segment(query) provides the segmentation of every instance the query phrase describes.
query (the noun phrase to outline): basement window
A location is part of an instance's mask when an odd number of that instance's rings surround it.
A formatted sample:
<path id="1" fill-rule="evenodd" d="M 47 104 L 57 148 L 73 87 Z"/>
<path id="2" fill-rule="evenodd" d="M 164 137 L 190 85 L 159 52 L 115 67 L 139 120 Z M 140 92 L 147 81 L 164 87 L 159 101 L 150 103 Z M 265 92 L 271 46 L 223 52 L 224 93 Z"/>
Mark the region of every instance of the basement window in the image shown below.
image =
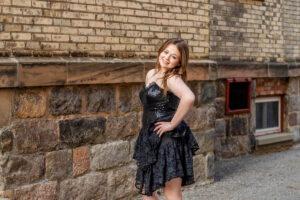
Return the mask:
<path id="1" fill-rule="evenodd" d="M 228 80 L 227 78 L 226 91 L 226 114 L 240 113 L 245 112 L 250 112 L 250 102 L 251 92 L 250 94 L 251 88 L 251 78 L 229 78 Z"/>
<path id="2" fill-rule="evenodd" d="M 278 97 L 270 97 L 258 98 L 255 100 L 256 110 L 256 130 L 255 135 L 262 135 L 270 133 L 279 132 L 281 131 L 281 117 L 282 109 L 281 102 L 281 98 L 280 96 Z"/>

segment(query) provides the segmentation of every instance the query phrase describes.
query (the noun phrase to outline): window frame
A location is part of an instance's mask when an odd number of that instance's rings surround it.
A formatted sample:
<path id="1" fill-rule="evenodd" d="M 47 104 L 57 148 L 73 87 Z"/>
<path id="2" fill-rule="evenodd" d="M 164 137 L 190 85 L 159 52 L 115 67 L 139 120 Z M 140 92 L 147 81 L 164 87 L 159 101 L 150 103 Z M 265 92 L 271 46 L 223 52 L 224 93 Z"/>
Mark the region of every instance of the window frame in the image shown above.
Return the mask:
<path id="1" fill-rule="evenodd" d="M 276 96 L 267 96 L 259 97 L 255 98 L 255 110 L 256 108 L 256 103 L 266 102 L 270 102 L 277 101 L 279 102 L 278 111 L 278 123 L 279 123 L 277 127 L 273 128 L 268 128 L 257 130 L 255 125 L 255 129 L 254 135 L 258 136 L 261 135 L 265 135 L 275 133 L 279 133 L 283 131 L 283 95 L 280 95 Z M 256 110 L 255 112 L 255 123 L 256 125 Z"/>

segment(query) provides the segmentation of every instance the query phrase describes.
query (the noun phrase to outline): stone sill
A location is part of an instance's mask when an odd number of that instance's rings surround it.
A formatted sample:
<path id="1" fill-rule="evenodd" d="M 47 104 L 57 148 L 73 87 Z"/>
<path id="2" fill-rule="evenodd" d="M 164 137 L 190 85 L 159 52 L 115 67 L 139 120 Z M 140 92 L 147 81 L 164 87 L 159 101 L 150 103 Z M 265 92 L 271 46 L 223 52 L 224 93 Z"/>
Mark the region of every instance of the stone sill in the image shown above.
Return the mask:
<path id="1" fill-rule="evenodd" d="M 101 84 L 124 83 L 139 83 L 144 82 L 146 72 L 155 66 L 155 59 L 108 59 L 86 58 L 7 58 L 5 59 L 0 59 L 0 88 L 28 87 L 35 86 L 73 85 L 88 84 Z M 210 60 L 191 60 L 187 70 L 188 81 L 211 80 L 215 80 L 223 78 L 242 77 L 248 77 L 252 78 L 261 77 L 289 77 L 300 76 L 300 63 L 267 63 L 228 61 L 223 62 L 218 62 Z"/>
<path id="2" fill-rule="evenodd" d="M 272 144 L 276 143 L 289 141 L 293 140 L 294 136 L 292 133 L 275 133 L 277 134 L 272 134 L 260 136 L 256 136 L 256 145 L 259 146 Z"/>

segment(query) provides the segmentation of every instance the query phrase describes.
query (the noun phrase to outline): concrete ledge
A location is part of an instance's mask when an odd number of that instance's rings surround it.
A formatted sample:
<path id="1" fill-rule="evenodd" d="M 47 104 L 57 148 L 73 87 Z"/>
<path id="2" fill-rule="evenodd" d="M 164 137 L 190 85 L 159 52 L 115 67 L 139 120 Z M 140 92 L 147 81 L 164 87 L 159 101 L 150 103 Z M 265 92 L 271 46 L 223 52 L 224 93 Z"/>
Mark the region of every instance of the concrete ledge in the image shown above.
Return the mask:
<path id="1" fill-rule="evenodd" d="M 260 136 L 257 136 L 256 139 L 256 145 L 259 146 L 271 144 L 282 142 L 293 140 L 294 135 L 291 133 L 278 133 L 274 134 Z"/>

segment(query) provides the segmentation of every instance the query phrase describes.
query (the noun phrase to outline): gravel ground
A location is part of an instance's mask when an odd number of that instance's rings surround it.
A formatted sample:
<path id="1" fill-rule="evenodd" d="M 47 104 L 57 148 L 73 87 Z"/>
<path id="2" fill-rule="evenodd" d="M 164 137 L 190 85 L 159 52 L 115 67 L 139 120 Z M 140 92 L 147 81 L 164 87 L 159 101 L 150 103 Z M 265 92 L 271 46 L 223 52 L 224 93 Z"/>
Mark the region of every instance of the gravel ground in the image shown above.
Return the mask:
<path id="1" fill-rule="evenodd" d="M 261 155 L 248 155 L 215 162 L 215 182 L 211 184 L 200 186 L 196 185 L 183 191 L 183 200 L 187 199 L 190 200 L 300 200 L 300 144 L 294 146 L 289 150 L 282 152 L 272 153 Z M 160 196 L 161 200 L 166 198 Z"/>

